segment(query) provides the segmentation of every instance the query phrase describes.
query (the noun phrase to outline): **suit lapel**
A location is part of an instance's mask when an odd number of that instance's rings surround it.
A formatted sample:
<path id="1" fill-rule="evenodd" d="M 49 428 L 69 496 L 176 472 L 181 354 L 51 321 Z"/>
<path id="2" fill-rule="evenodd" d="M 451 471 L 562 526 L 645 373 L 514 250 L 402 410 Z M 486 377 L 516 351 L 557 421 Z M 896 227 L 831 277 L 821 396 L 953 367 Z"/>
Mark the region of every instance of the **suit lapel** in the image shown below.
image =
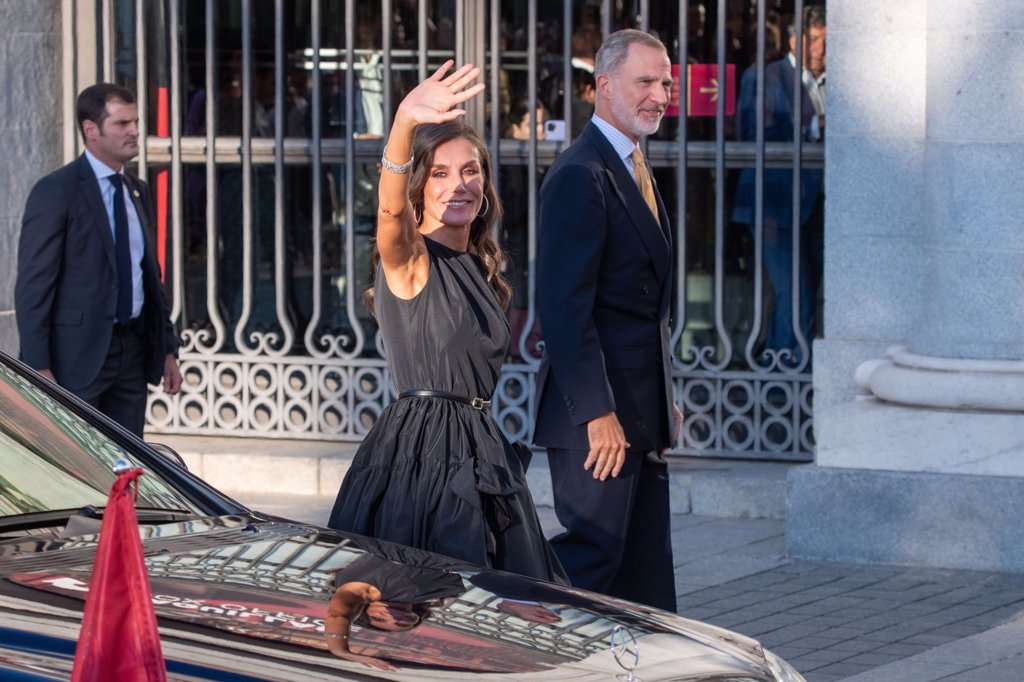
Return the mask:
<path id="1" fill-rule="evenodd" d="M 602 159 L 612 178 L 612 188 L 625 207 L 633 226 L 651 258 L 659 281 L 663 281 L 668 277 L 670 270 L 671 251 L 666 230 L 663 230 L 651 212 L 638 187 L 611 145 L 597 127 L 591 124 L 584 130 L 583 137 L 589 141 Z M 668 217 L 655 183 L 655 196 L 663 225 L 669 225 Z"/>
<path id="2" fill-rule="evenodd" d="M 85 199 L 93 218 L 94 225 L 97 229 L 98 237 L 108 258 L 111 268 L 117 272 L 114 242 L 110 224 L 110 220 L 99 189 L 98 180 L 87 158 L 84 154 L 79 157 L 78 164 L 78 178 L 81 194 Z"/>

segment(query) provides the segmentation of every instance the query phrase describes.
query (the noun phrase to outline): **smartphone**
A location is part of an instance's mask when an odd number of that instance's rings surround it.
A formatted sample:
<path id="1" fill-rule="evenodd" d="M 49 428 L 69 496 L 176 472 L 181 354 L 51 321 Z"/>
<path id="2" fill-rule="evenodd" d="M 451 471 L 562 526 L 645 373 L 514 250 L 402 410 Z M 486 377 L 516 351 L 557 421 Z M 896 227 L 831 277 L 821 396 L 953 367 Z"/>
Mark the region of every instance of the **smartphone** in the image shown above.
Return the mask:
<path id="1" fill-rule="evenodd" d="M 564 141 L 566 138 L 566 124 L 564 120 L 549 120 L 544 123 L 545 140 Z"/>

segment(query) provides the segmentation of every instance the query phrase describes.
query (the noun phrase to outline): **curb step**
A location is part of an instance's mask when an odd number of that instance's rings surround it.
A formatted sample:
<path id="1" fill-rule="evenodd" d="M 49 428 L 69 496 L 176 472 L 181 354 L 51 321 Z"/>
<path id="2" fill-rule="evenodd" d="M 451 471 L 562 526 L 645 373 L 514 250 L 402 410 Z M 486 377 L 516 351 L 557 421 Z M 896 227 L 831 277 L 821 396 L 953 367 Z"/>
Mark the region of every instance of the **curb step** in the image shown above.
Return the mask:
<path id="1" fill-rule="evenodd" d="M 166 444 L 181 454 L 190 470 L 217 488 L 242 493 L 334 496 L 357 448 L 357 443 L 148 434 L 147 440 Z M 722 518 L 785 519 L 786 474 L 791 468 L 800 464 L 686 457 L 673 457 L 670 461 L 670 503 L 672 513 Z M 553 506 L 553 499 L 546 454 L 537 452 L 526 476 L 537 506 Z"/>

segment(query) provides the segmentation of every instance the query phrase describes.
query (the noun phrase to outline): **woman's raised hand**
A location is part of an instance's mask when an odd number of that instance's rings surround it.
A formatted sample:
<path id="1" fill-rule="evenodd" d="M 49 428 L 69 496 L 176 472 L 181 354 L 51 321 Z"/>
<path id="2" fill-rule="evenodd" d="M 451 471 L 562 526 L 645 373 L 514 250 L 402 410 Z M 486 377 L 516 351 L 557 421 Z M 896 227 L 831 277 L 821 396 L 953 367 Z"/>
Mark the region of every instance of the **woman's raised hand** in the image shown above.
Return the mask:
<path id="1" fill-rule="evenodd" d="M 428 123 L 439 123 L 453 120 L 465 114 L 465 110 L 457 107 L 483 91 L 485 87 L 483 83 L 471 84 L 480 74 L 480 69 L 470 64 L 463 65 L 449 75 L 445 76 L 446 72 L 454 65 L 454 60 L 447 60 L 437 71 L 414 88 L 404 99 L 400 105 L 399 111 L 404 113 L 417 124 Z"/>

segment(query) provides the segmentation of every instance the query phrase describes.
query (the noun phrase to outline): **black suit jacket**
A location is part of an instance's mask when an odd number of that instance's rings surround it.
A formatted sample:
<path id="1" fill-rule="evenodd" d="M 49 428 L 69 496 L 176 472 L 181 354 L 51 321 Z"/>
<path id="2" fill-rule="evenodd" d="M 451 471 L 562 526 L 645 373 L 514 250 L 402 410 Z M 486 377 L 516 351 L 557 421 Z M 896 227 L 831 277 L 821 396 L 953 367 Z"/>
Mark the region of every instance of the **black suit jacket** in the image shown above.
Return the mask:
<path id="1" fill-rule="evenodd" d="M 540 192 L 539 273 L 539 312 L 546 345 L 538 375 L 535 441 L 540 446 L 573 449 L 588 449 L 586 422 L 614 410 L 633 449 L 658 450 L 671 445 L 671 397 L 670 356 L 668 323 L 672 277 L 671 230 L 659 226 L 625 166 L 601 131 L 591 123 L 571 146 L 558 157 L 547 173 Z M 656 189 L 661 225 L 669 228 L 669 218 Z"/>
<path id="2" fill-rule="evenodd" d="M 27 199 L 20 238 L 15 303 L 22 359 L 34 369 L 50 368 L 59 384 L 72 391 L 86 387 L 97 377 L 107 355 L 114 324 L 118 285 L 113 237 L 95 174 L 85 155 L 39 180 Z M 144 254 L 142 265 L 145 299 L 141 315 L 144 325 L 146 380 L 155 384 L 162 378 L 166 354 L 177 351 L 177 337 L 167 315 L 152 233 L 154 220 L 148 186 L 136 177 L 124 173 L 125 187 L 134 201 L 144 236 Z"/>

